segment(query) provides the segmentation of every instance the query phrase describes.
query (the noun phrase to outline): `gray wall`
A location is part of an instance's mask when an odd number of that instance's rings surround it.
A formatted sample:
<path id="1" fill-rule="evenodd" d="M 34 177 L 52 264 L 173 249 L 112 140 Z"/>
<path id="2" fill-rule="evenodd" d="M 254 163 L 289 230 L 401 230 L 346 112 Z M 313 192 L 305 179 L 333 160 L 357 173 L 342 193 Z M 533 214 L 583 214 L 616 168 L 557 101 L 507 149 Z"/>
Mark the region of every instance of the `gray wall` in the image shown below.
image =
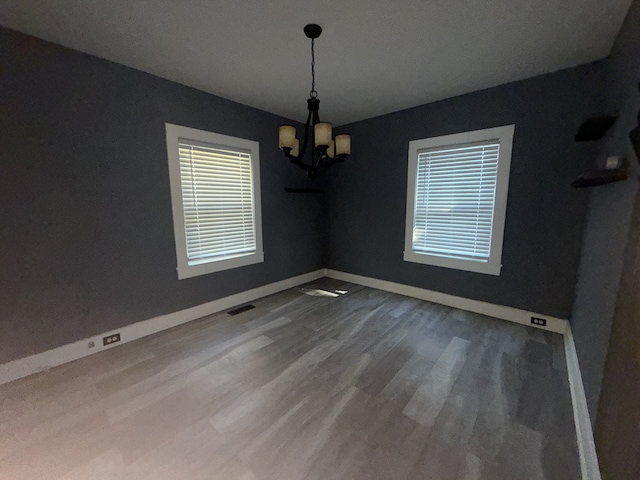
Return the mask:
<path id="1" fill-rule="evenodd" d="M 320 232 L 323 212 L 319 198 L 284 193 L 284 187 L 304 184 L 303 173 L 287 163 L 277 147 L 277 128 L 285 119 L 137 71 L 0 28 L 0 265 L 0 364 L 128 324 L 175 311 L 320 268 L 322 251 Z M 167 122 L 250 139 L 260 142 L 265 263 L 179 281 L 177 277 L 164 126 Z"/>
<path id="2" fill-rule="evenodd" d="M 598 161 L 600 168 L 606 156 L 621 155 L 631 159 L 631 180 L 591 189 L 588 207 L 588 215 L 573 314 L 571 322 L 592 422 L 596 420 L 598 401 L 621 273 L 635 195 L 638 187 L 638 165 L 633 156 L 628 136 L 630 131 L 636 123 L 636 117 L 640 108 L 640 94 L 637 89 L 640 78 L 640 1 L 636 0 L 632 6 L 606 65 L 607 69 L 607 94 L 606 111 L 619 112 L 621 117 L 602 142 Z"/>
<path id="3" fill-rule="evenodd" d="M 332 180 L 330 200 L 329 268 L 406 284 L 473 299 L 525 309 L 545 314 L 568 318 L 571 311 L 588 192 L 570 188 L 570 182 L 595 158 L 594 144 L 576 144 L 572 139 L 582 121 L 599 110 L 602 63 L 596 63 L 493 88 L 355 123 L 342 128 L 352 134 L 354 154 L 348 160 L 348 167 Z M 510 179 L 503 254 L 503 268 L 500 277 L 403 262 L 408 144 L 411 140 L 492 127 L 516 123 Z"/>

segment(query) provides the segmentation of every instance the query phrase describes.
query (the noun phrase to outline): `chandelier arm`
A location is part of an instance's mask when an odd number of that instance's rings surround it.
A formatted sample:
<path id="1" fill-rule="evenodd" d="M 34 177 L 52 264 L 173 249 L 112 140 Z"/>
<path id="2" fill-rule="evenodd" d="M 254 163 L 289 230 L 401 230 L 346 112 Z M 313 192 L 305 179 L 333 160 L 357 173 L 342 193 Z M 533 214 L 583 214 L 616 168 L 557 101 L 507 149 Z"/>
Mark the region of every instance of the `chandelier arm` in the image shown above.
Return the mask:
<path id="1" fill-rule="evenodd" d="M 287 148 L 282 150 L 285 154 L 285 156 L 289 159 L 291 163 L 296 165 L 300 168 L 305 171 L 310 172 L 313 170 L 312 166 L 307 165 L 302 159 L 304 157 L 300 155 L 298 157 L 291 155 L 291 148 Z"/>
<path id="2" fill-rule="evenodd" d="M 315 126 L 320 123 L 319 112 L 319 105 L 320 101 L 316 98 L 311 97 L 308 101 L 309 111 L 310 109 L 312 131 L 311 134 L 312 138 L 311 142 L 312 146 L 311 153 L 311 163 L 316 170 L 320 168 L 320 165 L 322 157 L 322 152 L 318 148 L 315 143 Z"/>
<path id="3" fill-rule="evenodd" d="M 303 143 L 297 157 L 293 156 L 289 152 L 285 152 L 291 163 L 296 165 L 300 168 L 308 173 L 309 177 L 315 177 L 315 170 L 313 165 L 309 165 L 304 162 L 304 158 L 308 144 L 309 132 L 309 128 L 312 118 L 312 113 L 310 106 L 307 120 L 305 124 L 305 134 Z"/>
<path id="4" fill-rule="evenodd" d="M 311 159 L 310 157 L 311 164 L 314 169 L 318 169 L 318 161 L 316 157 L 315 132 L 315 126 L 317 123 L 317 110 L 312 113 L 312 119 L 311 138 L 310 142 L 311 146 Z"/>
<path id="5" fill-rule="evenodd" d="M 308 146 L 309 133 L 309 129 L 312 118 L 312 109 L 309 103 L 309 110 L 307 119 L 305 124 L 304 131 L 304 140 L 298 155 L 299 163 L 304 164 L 303 160 Z"/>
<path id="6" fill-rule="evenodd" d="M 297 157 L 291 156 L 292 155 L 287 155 L 291 162 L 292 163 L 296 165 L 305 171 L 310 172 L 313 170 L 310 166 L 306 164 Z"/>
<path id="7" fill-rule="evenodd" d="M 333 158 L 326 156 L 324 160 L 323 168 L 328 168 L 338 163 L 343 163 L 348 155 L 346 154 L 338 154 Z"/>

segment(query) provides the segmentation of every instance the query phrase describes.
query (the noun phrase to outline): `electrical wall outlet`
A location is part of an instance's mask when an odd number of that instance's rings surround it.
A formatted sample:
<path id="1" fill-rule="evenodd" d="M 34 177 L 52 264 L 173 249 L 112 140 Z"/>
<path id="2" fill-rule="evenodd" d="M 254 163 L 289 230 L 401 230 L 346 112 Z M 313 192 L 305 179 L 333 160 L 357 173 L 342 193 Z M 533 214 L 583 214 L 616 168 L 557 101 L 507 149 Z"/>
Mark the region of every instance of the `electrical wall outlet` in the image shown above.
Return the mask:
<path id="1" fill-rule="evenodd" d="M 547 320 L 542 318 L 535 317 L 531 317 L 531 324 L 539 326 L 546 326 L 547 324 Z"/>
<path id="2" fill-rule="evenodd" d="M 103 337 L 103 346 L 107 346 L 120 341 L 121 339 L 120 335 L 121 334 L 118 333 Z"/>

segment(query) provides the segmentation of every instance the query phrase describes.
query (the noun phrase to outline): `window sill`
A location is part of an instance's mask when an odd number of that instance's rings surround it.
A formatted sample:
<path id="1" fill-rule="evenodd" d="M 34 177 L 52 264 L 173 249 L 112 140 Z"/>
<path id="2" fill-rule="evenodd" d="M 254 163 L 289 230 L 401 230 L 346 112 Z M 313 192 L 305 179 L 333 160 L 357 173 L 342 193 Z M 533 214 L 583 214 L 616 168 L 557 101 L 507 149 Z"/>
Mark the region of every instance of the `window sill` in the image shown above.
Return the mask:
<path id="1" fill-rule="evenodd" d="M 256 253 L 230 258 L 223 260 L 214 261 L 193 265 L 185 265 L 177 267 L 178 277 L 180 279 L 184 279 L 207 274 L 228 270 L 245 266 L 264 262 L 264 252 L 258 252 Z"/>
<path id="2" fill-rule="evenodd" d="M 429 265 L 472 272 L 500 276 L 501 266 L 500 262 L 483 262 L 468 260 L 435 256 L 431 255 L 420 254 L 413 252 L 405 252 L 403 257 L 404 261 Z"/>

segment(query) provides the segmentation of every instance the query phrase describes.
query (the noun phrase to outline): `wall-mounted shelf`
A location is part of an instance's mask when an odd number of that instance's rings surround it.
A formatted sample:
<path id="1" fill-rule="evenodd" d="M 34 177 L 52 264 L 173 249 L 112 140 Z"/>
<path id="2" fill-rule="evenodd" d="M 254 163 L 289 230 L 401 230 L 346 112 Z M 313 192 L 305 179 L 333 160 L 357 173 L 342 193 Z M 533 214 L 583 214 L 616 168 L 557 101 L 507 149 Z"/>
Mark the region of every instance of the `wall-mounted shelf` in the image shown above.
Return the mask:
<path id="1" fill-rule="evenodd" d="M 627 172 L 626 168 L 617 168 L 615 169 L 606 169 L 594 170 L 582 173 L 577 179 L 572 182 L 571 186 L 575 188 L 598 186 L 625 180 L 627 179 Z"/>
<path id="2" fill-rule="evenodd" d="M 324 194 L 324 190 L 323 189 L 303 188 L 288 188 L 288 187 L 284 190 L 288 193 L 298 193 L 319 194 Z"/>

